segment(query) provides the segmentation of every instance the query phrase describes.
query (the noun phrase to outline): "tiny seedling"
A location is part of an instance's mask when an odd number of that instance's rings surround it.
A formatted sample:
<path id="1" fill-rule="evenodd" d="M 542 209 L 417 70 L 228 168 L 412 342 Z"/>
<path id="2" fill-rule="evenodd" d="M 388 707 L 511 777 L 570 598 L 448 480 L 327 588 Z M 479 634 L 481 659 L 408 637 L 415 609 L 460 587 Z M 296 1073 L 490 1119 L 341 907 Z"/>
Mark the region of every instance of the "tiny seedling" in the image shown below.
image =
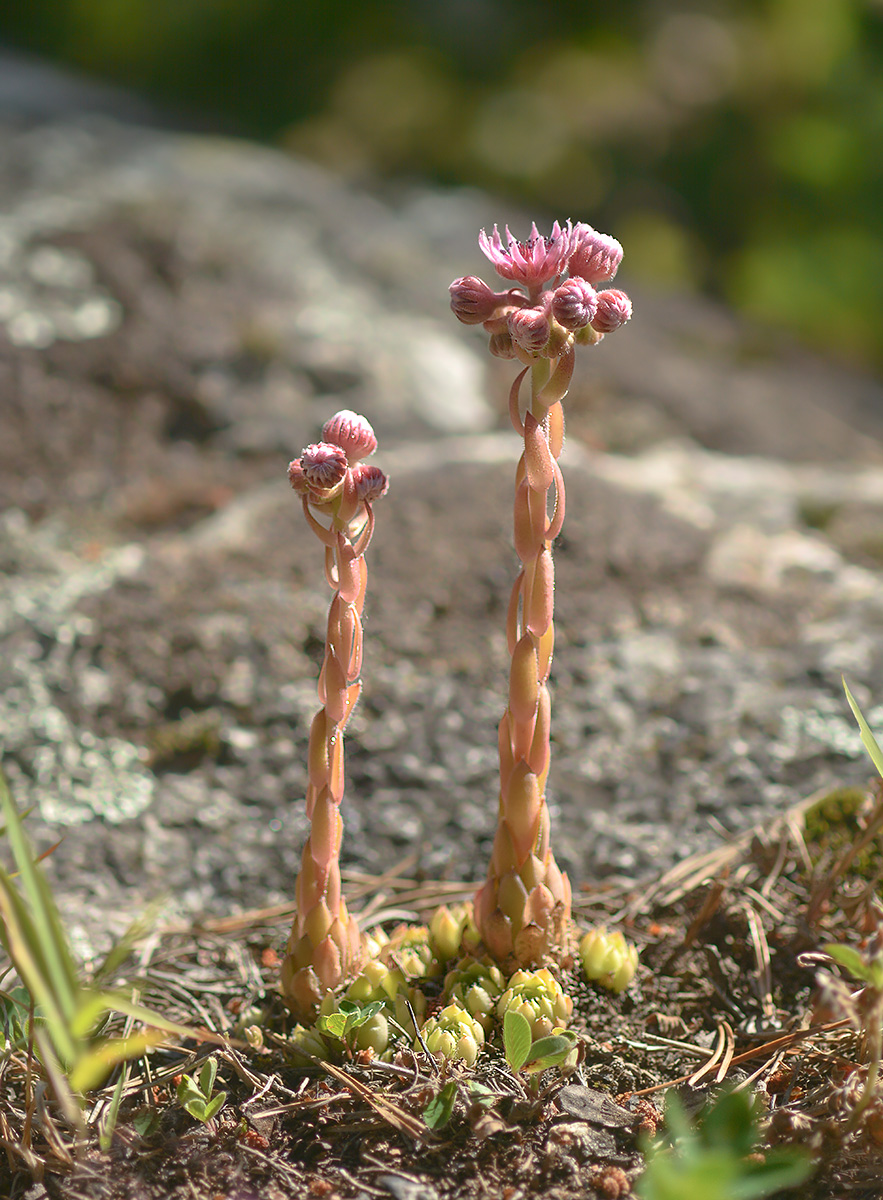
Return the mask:
<path id="1" fill-rule="evenodd" d="M 353 1035 L 355 1031 L 383 1010 L 385 1005 L 383 1001 L 373 1001 L 361 1006 L 352 1001 L 340 1000 L 338 1006 L 338 1011 L 332 1013 L 320 1015 L 315 1025 L 319 1031 L 343 1042 L 349 1053 L 353 1050 Z"/>
<path id="2" fill-rule="evenodd" d="M 541 1072 L 549 1068 L 562 1065 L 574 1051 L 577 1039 L 570 1030 L 533 1040 L 529 1021 L 518 1011 L 509 1011 L 504 1016 L 503 1029 L 504 1053 L 508 1064 L 513 1071 L 539 1076 Z"/>
<path id="3" fill-rule="evenodd" d="M 639 1182 L 636 1195 L 642 1200 L 763 1200 L 781 1189 L 801 1184 L 812 1172 L 812 1163 L 801 1150 L 786 1148 L 768 1152 L 760 1162 L 749 1159 L 759 1137 L 755 1102 L 743 1091 L 731 1091 L 723 1094 L 703 1115 L 696 1124 L 691 1124 L 676 1095 L 670 1095 L 666 1105 L 666 1121 L 672 1145 L 668 1146 L 662 1141 L 655 1143 L 649 1151 L 646 1171 Z"/>
<path id="4" fill-rule="evenodd" d="M 177 1101 L 192 1118 L 208 1126 L 227 1100 L 227 1092 L 213 1093 L 217 1074 L 217 1060 L 213 1055 L 204 1062 L 198 1076 L 183 1075 L 177 1087 Z"/>
<path id="5" fill-rule="evenodd" d="M 452 1117 L 458 1093 L 458 1085 L 456 1080 L 449 1080 L 427 1104 L 423 1113 L 424 1122 L 430 1130 L 436 1131 L 445 1127 Z"/>

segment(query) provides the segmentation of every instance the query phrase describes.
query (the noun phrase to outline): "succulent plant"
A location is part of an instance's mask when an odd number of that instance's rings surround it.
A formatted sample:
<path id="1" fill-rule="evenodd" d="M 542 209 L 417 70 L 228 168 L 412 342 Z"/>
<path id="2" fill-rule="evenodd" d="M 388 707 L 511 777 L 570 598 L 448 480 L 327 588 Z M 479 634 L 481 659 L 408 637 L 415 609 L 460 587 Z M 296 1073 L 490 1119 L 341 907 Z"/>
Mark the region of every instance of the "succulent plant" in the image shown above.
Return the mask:
<path id="1" fill-rule="evenodd" d="M 503 992 L 504 982 L 499 968 L 488 959 L 478 960 L 467 958 L 445 976 L 443 995 L 447 1001 L 456 1003 L 482 1024 L 485 1033 L 490 1030 L 497 1001 Z"/>
<path id="2" fill-rule="evenodd" d="M 353 976 L 366 956 L 363 940 L 341 894 L 339 858 L 343 827 L 339 810 L 344 791 L 343 733 L 359 694 L 362 653 L 362 615 L 367 581 L 364 554 L 375 526 L 372 503 L 387 490 L 384 473 L 359 461 L 374 451 L 377 441 L 366 419 L 346 409 L 333 416 L 323 428 L 323 441 L 307 447 L 289 466 L 289 481 L 301 498 L 306 521 L 325 547 L 325 573 L 335 592 L 329 611 L 324 659 L 317 686 L 322 707 L 313 720 L 309 738 L 306 807 L 311 824 L 296 885 L 297 909 L 282 965 L 281 980 L 283 996 L 296 1015 L 309 1019 L 325 995 Z"/>
<path id="3" fill-rule="evenodd" d="M 637 947 L 627 942 L 620 931 L 609 933 L 603 926 L 588 930 L 579 942 L 579 955 L 587 981 L 595 982 L 616 993 L 624 991 L 628 987 L 635 975 L 638 958 Z"/>
<path id="4" fill-rule="evenodd" d="M 515 477 L 514 541 L 522 566 L 512 592 L 507 615 L 507 639 L 511 660 L 509 702 L 499 727 L 500 781 L 499 819 L 486 881 L 475 897 L 475 922 L 488 949 L 499 962 L 530 966 L 561 957 L 571 925 L 571 888 L 552 855 L 545 789 L 550 759 L 550 698 L 548 686 L 554 639 L 553 616 L 554 572 L 551 547 L 562 527 L 565 507 L 564 481 L 557 461 L 563 445 L 563 403 L 572 375 L 576 345 L 595 344 L 630 318 L 632 306 L 624 293 L 610 289 L 596 292 L 595 284 L 613 279 L 623 254 L 619 242 L 583 224 L 561 226 L 556 222 L 548 239 L 533 225 L 529 239 L 520 243 L 508 232 L 480 233 L 479 245 L 500 276 L 518 285 L 498 294 L 475 275 L 455 280 L 450 289 L 452 311 L 464 324 L 483 324 L 490 337 L 490 352 L 501 358 L 516 358 L 525 366 L 512 385 L 509 400 L 511 422 L 525 444 Z M 521 384 L 530 375 L 530 396 L 521 401 Z"/>
<path id="5" fill-rule="evenodd" d="M 451 906 L 441 905 L 434 913 L 429 924 L 429 940 L 434 953 L 440 964 L 454 959 L 463 953 L 473 953 L 477 948 L 481 939 L 475 924 L 473 907 L 471 902 Z"/>
<path id="6" fill-rule="evenodd" d="M 497 1002 L 496 1011 L 500 1020 L 504 1019 L 506 1012 L 513 1011 L 521 1013 L 530 1023 L 532 1040 L 550 1036 L 554 1031 L 566 1028 L 573 1011 L 573 1002 L 546 968 L 534 971 L 518 970 L 513 974 L 505 991 Z"/>
<path id="7" fill-rule="evenodd" d="M 470 1066 L 474 1065 L 481 1047 L 484 1043 L 484 1032 L 481 1023 L 459 1005 L 451 1003 L 434 1016 L 427 1019 L 422 1028 L 422 1039 L 430 1053 L 440 1058 L 460 1060 Z M 417 1039 L 414 1044 L 414 1049 L 420 1049 L 420 1043 Z"/>
<path id="8" fill-rule="evenodd" d="M 427 926 L 401 925 L 394 930 L 381 952 L 384 960 L 395 962 L 408 977 L 431 977 L 439 974 L 441 969 L 434 955 Z"/>

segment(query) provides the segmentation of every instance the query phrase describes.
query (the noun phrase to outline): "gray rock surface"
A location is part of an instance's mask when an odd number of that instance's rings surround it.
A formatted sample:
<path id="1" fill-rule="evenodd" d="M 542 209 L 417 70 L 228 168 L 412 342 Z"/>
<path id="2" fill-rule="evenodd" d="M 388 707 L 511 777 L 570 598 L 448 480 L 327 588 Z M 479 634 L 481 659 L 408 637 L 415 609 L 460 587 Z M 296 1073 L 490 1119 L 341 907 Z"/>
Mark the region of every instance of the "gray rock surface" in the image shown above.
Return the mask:
<path id="1" fill-rule="evenodd" d="M 482 272 L 476 229 L 519 217 L 477 194 L 410 190 L 384 199 L 353 193 L 313 168 L 260 147 L 84 120 L 0 127 L 0 732 L 4 769 L 40 846 L 64 836 L 47 868 L 86 951 L 160 893 L 179 914 L 220 913 L 290 898 L 304 835 L 304 754 L 329 593 L 321 578 L 321 555 L 285 482 L 285 465 L 339 407 L 359 409 L 375 424 L 391 481 L 371 548 L 364 695 L 348 731 L 345 863 L 379 872 L 415 848 L 426 874 L 476 879 L 484 868 L 496 817 L 495 730 L 507 684 L 503 616 L 515 565 L 509 529 L 516 441 L 503 420 L 511 366 L 486 359 L 479 334 L 457 325 L 447 310 L 447 283 L 457 274 Z M 721 310 L 691 299 L 635 294 L 633 323 L 582 356 L 568 405 L 567 522 L 558 546 L 552 800 L 556 852 L 578 883 L 614 874 L 643 875 L 767 816 L 817 788 L 862 781 L 871 774 L 841 694 L 842 671 L 873 718 L 882 696 L 883 390 L 873 381 L 777 347 Z"/>

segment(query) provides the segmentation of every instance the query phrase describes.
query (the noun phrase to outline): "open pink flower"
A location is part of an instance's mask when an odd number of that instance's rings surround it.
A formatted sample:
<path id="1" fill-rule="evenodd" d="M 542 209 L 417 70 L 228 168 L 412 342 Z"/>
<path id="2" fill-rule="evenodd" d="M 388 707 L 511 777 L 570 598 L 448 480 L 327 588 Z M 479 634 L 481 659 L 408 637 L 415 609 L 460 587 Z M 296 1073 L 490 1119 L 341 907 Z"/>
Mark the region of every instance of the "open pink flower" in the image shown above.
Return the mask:
<path id="1" fill-rule="evenodd" d="M 573 245 L 573 229 L 569 220 L 563 230 L 556 220 L 548 239 L 540 235 L 534 221 L 529 239 L 520 243 L 511 234 L 507 226 L 505 230 L 506 246 L 495 224 L 491 238 L 483 229 L 479 236 L 479 245 L 500 276 L 514 281 L 530 289 L 537 289 L 563 272 L 567 264 Z"/>

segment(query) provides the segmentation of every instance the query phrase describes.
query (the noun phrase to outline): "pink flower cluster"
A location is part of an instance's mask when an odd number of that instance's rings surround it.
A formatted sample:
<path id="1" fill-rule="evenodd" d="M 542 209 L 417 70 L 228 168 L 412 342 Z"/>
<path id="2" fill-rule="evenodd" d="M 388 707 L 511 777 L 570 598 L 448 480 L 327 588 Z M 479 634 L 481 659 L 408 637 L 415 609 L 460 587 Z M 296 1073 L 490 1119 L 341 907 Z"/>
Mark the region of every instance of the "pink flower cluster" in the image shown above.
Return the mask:
<path id="1" fill-rule="evenodd" d="M 325 424 L 322 431 L 323 440 L 305 448 L 300 457 L 289 463 L 288 476 L 292 488 L 314 507 L 327 510 L 332 504 L 344 521 L 351 521 L 358 515 L 361 505 L 371 503 L 386 493 L 388 483 L 384 472 L 375 466 L 364 464 L 360 460 L 374 453 L 378 443 L 369 423 L 360 415 L 348 410 L 341 410 Z"/>
<path id="2" fill-rule="evenodd" d="M 491 336 L 490 349 L 495 356 L 529 361 L 534 357 L 557 358 L 576 344 L 593 344 L 628 321 L 632 311 L 630 299 L 620 290 L 611 288 L 596 289 L 596 285 L 613 280 L 622 259 L 622 246 L 615 238 L 597 231 L 587 224 L 567 222 L 563 229 L 556 221 L 548 238 L 540 235 L 534 222 L 529 239 L 519 243 L 506 228 L 504 239 L 495 224 L 491 237 L 482 230 L 478 244 L 500 276 L 520 286 L 496 293 L 481 279 L 472 275 L 458 279 L 450 285 L 451 309 L 464 324 L 482 324 Z M 560 282 L 566 270 L 569 278 Z"/>

